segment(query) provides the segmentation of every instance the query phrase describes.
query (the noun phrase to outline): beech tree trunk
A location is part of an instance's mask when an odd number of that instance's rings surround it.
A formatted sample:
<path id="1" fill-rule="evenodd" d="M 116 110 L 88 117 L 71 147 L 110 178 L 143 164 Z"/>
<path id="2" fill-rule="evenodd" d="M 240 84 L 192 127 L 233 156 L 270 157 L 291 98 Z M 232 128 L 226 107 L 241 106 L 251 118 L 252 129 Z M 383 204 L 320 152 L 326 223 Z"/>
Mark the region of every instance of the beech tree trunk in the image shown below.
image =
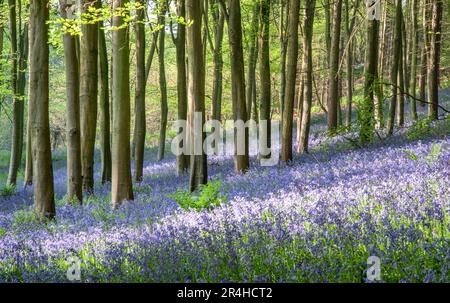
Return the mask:
<path id="1" fill-rule="evenodd" d="M 297 65 L 298 53 L 298 35 L 300 2 L 297 0 L 290 0 L 289 15 L 289 24 L 287 33 L 288 37 L 288 57 L 286 78 L 285 104 L 283 113 L 282 126 L 281 157 L 281 161 L 286 163 L 292 160 L 292 139 L 293 117 L 293 111 L 295 95 Z"/>
<path id="2" fill-rule="evenodd" d="M 30 25 L 29 40 L 33 50 L 30 60 L 30 83 L 29 102 L 32 114 L 30 124 L 31 128 L 32 152 L 34 179 L 34 206 L 36 213 L 42 217 L 53 218 L 55 215 L 55 209 L 53 175 L 51 146 L 50 141 L 49 112 L 49 61 L 48 30 L 49 10 L 48 1 L 44 0 L 30 0 L 30 6 L 29 23 Z"/>
<path id="3" fill-rule="evenodd" d="M 64 33 L 63 39 L 65 63 L 66 83 L 66 113 L 67 167 L 67 196 L 70 201 L 82 203 L 81 147 L 80 134 L 80 99 L 79 66 L 76 54 L 75 37 L 68 33 Z M 77 7 L 69 1 L 65 0 L 60 0 L 60 9 L 62 18 L 70 19 Z"/>
<path id="4" fill-rule="evenodd" d="M 11 141 L 11 148 L 9 170 L 7 184 L 15 186 L 16 184 L 17 174 L 20 164 L 21 137 L 20 133 L 22 132 L 21 125 L 23 125 L 23 102 L 18 93 L 18 53 L 16 9 L 16 0 L 8 0 L 9 12 L 10 45 L 11 49 L 11 85 L 13 108 L 13 123 Z"/>
<path id="5" fill-rule="evenodd" d="M 191 144 L 198 140 L 204 142 L 205 136 L 204 131 L 196 132 L 194 122 L 195 114 L 200 115 L 200 129 L 202 129 L 205 119 L 205 69 L 203 52 L 202 31 L 202 8 L 201 0 L 186 0 L 186 6 L 187 16 L 189 20 L 193 20 L 193 24 L 187 28 L 188 61 L 189 63 L 188 74 L 188 83 L 189 87 L 188 96 L 190 111 L 189 115 L 191 116 L 189 128 L 193 135 L 190 136 Z M 191 150 L 190 163 L 190 176 L 189 187 L 190 191 L 194 191 L 198 189 L 201 184 L 207 184 L 207 158 L 201 145 L 200 150 Z"/>
<path id="6" fill-rule="evenodd" d="M 80 101 L 81 133 L 82 178 L 83 185 L 83 189 L 89 193 L 93 193 L 94 181 L 94 156 L 96 133 L 97 111 L 98 75 L 98 42 L 98 23 L 86 24 L 81 25 L 82 34 L 80 44 Z M 80 6 L 81 13 L 88 13 L 90 7 L 95 9 L 97 0 L 82 0 Z"/>
<path id="7" fill-rule="evenodd" d="M 113 121 L 112 148 L 112 203 L 114 208 L 118 207 L 125 201 L 134 199 L 133 193 L 130 160 L 130 90 L 129 67 L 129 35 L 128 28 L 125 27 L 112 31 L 112 70 L 113 74 L 112 81 Z M 113 27 L 121 27 L 124 21 L 122 16 L 113 16 Z M 113 10 L 124 6 L 129 2 L 126 0 L 113 0 Z"/>
<path id="8" fill-rule="evenodd" d="M 271 80 L 270 57 L 270 12 L 271 0 L 260 0 L 260 10 L 259 21 L 260 25 L 259 46 L 260 50 L 259 55 L 260 90 L 260 119 L 259 123 L 266 123 L 267 127 L 266 128 L 267 132 L 266 141 L 260 144 L 270 150 L 271 146 Z M 259 157 L 270 157 L 270 154 L 264 153 L 267 155 L 262 155 Z M 262 139 L 260 135 L 259 140 Z"/>
<path id="9" fill-rule="evenodd" d="M 160 31 L 159 36 L 159 75 L 160 97 L 161 108 L 160 125 L 159 150 L 158 148 L 158 160 L 164 159 L 166 138 L 167 120 L 168 111 L 167 96 L 167 87 L 165 70 L 165 16 L 167 9 L 167 3 L 163 0 L 159 5 L 158 25 L 164 26 Z"/>
<path id="10" fill-rule="evenodd" d="M 288 0 L 280 0 L 280 12 L 279 33 L 280 45 L 281 49 L 280 76 L 279 101 L 280 105 L 279 106 L 280 109 L 281 121 L 283 120 L 286 86 L 286 72 L 287 50 L 288 39 L 287 36 L 287 31 L 289 19 L 288 20 L 289 8 Z"/>
<path id="11" fill-rule="evenodd" d="M 246 97 L 247 115 L 250 119 L 252 111 L 253 100 L 256 96 L 256 63 L 258 55 L 257 40 L 257 36 L 259 24 L 259 11 L 260 13 L 259 3 L 255 3 L 253 13 L 250 31 L 249 36 L 249 46 L 248 61 L 247 78 Z"/>
<path id="12" fill-rule="evenodd" d="M 341 16 L 342 0 L 335 0 L 334 3 L 333 18 L 332 33 L 331 42 L 330 61 L 328 83 L 329 86 L 328 91 L 328 100 L 327 104 L 328 116 L 328 132 L 334 133 L 338 125 L 337 113 L 338 109 L 338 83 L 339 53 L 340 31 Z"/>
<path id="13" fill-rule="evenodd" d="M 212 100 L 212 116 L 213 120 L 221 121 L 221 112 L 223 81 L 223 56 L 222 51 L 223 39 L 224 27 L 225 19 L 223 11 L 217 5 L 213 5 L 211 10 L 213 18 L 213 23 L 215 28 L 214 37 L 213 62 L 214 61 L 213 87 Z"/>
<path id="14" fill-rule="evenodd" d="M 442 35 L 441 30 L 442 12 L 443 0 L 432 0 L 431 24 L 430 39 L 430 47 L 428 65 L 428 116 L 434 120 L 438 119 L 438 110 L 439 98 L 438 94 L 439 84 L 440 51 L 441 45 L 441 39 Z"/>
<path id="15" fill-rule="evenodd" d="M 429 42 L 429 35 L 428 33 L 429 29 L 428 25 L 429 11 L 427 7 L 429 4 L 429 0 L 423 0 L 422 9 L 422 27 L 423 39 L 421 49 L 421 67 L 419 87 L 419 98 L 423 101 L 420 105 L 424 106 L 426 105 L 426 101 L 427 79 L 428 62 Z"/>
<path id="16" fill-rule="evenodd" d="M 241 11 L 239 0 L 230 0 L 229 3 L 228 26 L 228 31 L 231 56 L 231 68 L 232 90 L 232 100 L 234 121 L 241 121 L 245 123 L 247 122 L 248 118 L 246 107 L 245 86 L 244 65 L 242 41 L 242 34 Z M 244 172 L 248 170 L 249 166 L 249 152 L 248 139 L 249 133 L 247 127 L 244 132 L 244 136 L 243 140 L 238 140 L 238 133 L 235 129 L 234 143 L 235 141 L 235 155 L 234 159 L 235 169 L 238 172 Z M 245 152 L 241 155 L 238 151 L 238 141 L 243 141 L 245 145 Z"/>
<path id="17" fill-rule="evenodd" d="M 378 76 L 378 55 L 379 21 L 375 19 L 371 20 L 367 20 L 367 40 L 366 63 L 365 71 L 364 94 L 364 102 L 359 111 L 359 117 L 361 125 L 360 130 L 360 143 L 365 144 L 372 141 L 374 133 L 374 107 Z"/>
<path id="18" fill-rule="evenodd" d="M 401 31 L 402 7 L 402 0 L 396 0 L 396 14 L 395 18 L 394 41 L 393 58 L 392 62 L 391 75 L 391 87 L 392 96 L 390 100 L 389 113 L 389 117 L 387 127 L 387 132 L 390 136 L 393 132 L 394 124 L 397 102 L 397 92 L 399 64 L 400 64 L 402 43 Z"/>
<path id="19" fill-rule="evenodd" d="M 298 153 L 303 153 L 308 151 L 308 145 L 310 128 L 311 112 L 313 89 L 313 68 L 312 55 L 313 57 L 312 45 L 313 27 L 315 8 L 315 0 L 307 0 L 305 3 L 304 34 L 303 41 L 303 65 L 302 70 L 304 78 L 304 95 L 300 133 L 300 137 L 298 149 Z"/>
<path id="20" fill-rule="evenodd" d="M 107 48 L 106 45 L 105 32 L 102 28 L 103 24 L 102 20 L 99 24 L 99 45 L 98 43 L 99 51 L 99 85 L 100 101 L 99 112 L 100 134 L 101 158 L 101 179 L 103 184 L 111 181 L 111 125 L 110 102 L 109 72 Z"/>
<path id="21" fill-rule="evenodd" d="M 135 121 L 134 142 L 135 146 L 134 151 L 134 179 L 138 182 L 142 181 L 143 177 L 143 167 L 145 146 L 146 124 L 146 117 L 145 113 L 146 109 L 145 104 L 145 92 L 146 88 L 145 69 L 145 30 L 144 23 L 145 9 L 143 8 L 136 12 L 137 15 L 135 28 L 136 32 L 136 76 L 135 99 Z M 146 2 L 143 0 L 139 0 L 138 3 L 144 6 Z"/>
<path id="22" fill-rule="evenodd" d="M 188 103 L 187 98 L 186 53 L 186 27 L 183 23 L 178 23 L 177 28 L 177 36 L 173 39 L 176 46 L 177 74 L 177 86 L 178 108 L 178 120 L 183 120 L 187 121 L 187 109 Z M 189 158 L 187 154 L 182 153 L 181 155 L 177 156 L 176 169 L 178 176 L 185 172 L 186 172 L 189 167 Z M 186 18 L 186 9 L 184 0 L 177 0 L 177 15 L 182 18 Z M 184 134 L 183 141 L 183 146 L 187 146 L 187 136 L 185 136 L 186 132 L 179 131 L 178 135 Z"/>

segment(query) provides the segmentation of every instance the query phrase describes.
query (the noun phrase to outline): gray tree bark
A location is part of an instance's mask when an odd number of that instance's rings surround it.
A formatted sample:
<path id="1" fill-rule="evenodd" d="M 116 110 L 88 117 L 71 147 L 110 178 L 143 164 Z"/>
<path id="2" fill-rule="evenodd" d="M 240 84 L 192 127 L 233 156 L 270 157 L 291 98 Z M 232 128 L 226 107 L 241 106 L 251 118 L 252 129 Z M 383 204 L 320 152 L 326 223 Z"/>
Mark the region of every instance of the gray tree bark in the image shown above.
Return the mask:
<path id="1" fill-rule="evenodd" d="M 401 57 L 402 39 L 401 34 L 402 4 L 402 0 L 396 0 L 396 13 L 395 18 L 394 41 L 393 58 L 391 72 L 391 86 L 392 96 L 390 100 L 389 113 L 387 128 L 387 132 L 390 136 L 393 132 L 394 124 L 397 102 L 397 90 L 399 66 L 399 61 Z"/>
<path id="2" fill-rule="evenodd" d="M 260 123 L 267 122 L 267 131 L 266 142 L 261 144 L 267 148 L 271 148 L 271 127 L 270 129 L 271 121 L 271 80 L 270 57 L 270 9 L 271 5 L 270 0 L 260 0 L 260 10 L 259 21 L 260 25 L 259 46 L 260 50 L 259 55 L 260 90 Z M 270 157 L 270 155 L 265 155 L 265 157 Z"/>
<path id="3" fill-rule="evenodd" d="M 178 120 L 187 120 L 187 109 L 188 103 L 187 99 L 186 54 L 186 27 L 183 23 L 178 23 L 177 28 L 177 33 L 176 37 L 173 37 L 174 43 L 176 47 L 177 73 L 177 79 L 178 115 Z M 188 155 L 183 153 L 177 157 L 176 168 L 177 174 L 180 175 L 187 171 L 189 167 L 189 159 Z M 177 0 L 177 13 L 178 17 L 186 18 L 186 8 L 184 0 Z M 184 136 L 182 145 L 187 146 L 187 136 Z M 179 132 L 178 135 L 185 134 L 187 132 Z"/>
<path id="4" fill-rule="evenodd" d="M 80 99 L 79 64 L 76 55 L 75 37 L 68 33 L 64 33 L 63 39 L 65 63 L 66 83 L 66 118 L 67 158 L 67 197 L 72 202 L 82 202 L 82 182 L 81 159 L 80 123 Z M 75 5 L 65 0 L 60 0 L 60 10 L 62 18 L 66 19 L 70 19 L 72 14 L 76 9 Z"/>
<path id="5" fill-rule="evenodd" d="M 146 124 L 145 92 L 146 88 L 145 69 L 145 30 L 144 23 L 145 9 L 143 8 L 136 12 L 137 15 L 135 28 L 136 32 L 136 76 L 135 99 L 135 121 L 134 142 L 135 146 L 134 151 L 135 154 L 134 159 L 134 179 L 138 182 L 142 181 L 143 177 L 143 167 L 145 146 Z M 146 2 L 143 0 L 139 0 L 138 3 L 144 6 Z"/>
<path id="6" fill-rule="evenodd" d="M 189 88 L 188 93 L 190 122 L 189 130 L 197 136 L 201 136 L 201 142 L 204 142 L 205 136 L 204 132 L 198 133 L 193 131 L 194 114 L 198 112 L 201 116 L 201 128 L 205 121 L 205 66 L 203 53 L 202 30 L 202 5 L 200 0 L 186 0 L 186 6 L 187 16 L 189 20 L 193 20 L 193 24 L 187 28 L 188 61 L 189 65 L 188 72 L 188 84 Z M 200 185 L 207 183 L 207 157 L 202 148 L 196 154 L 191 149 L 190 164 L 190 176 L 189 187 L 190 191 L 194 191 L 198 189 Z M 195 140 L 194 135 L 190 135 L 191 145 Z"/>
<path id="7" fill-rule="evenodd" d="M 30 84 L 29 101 L 32 114 L 30 123 L 31 127 L 32 152 L 34 179 L 34 207 L 37 213 L 42 217 L 53 218 L 55 215 L 55 209 L 53 175 L 52 160 L 50 140 L 49 113 L 49 63 L 48 28 L 49 12 L 48 1 L 44 0 L 31 0 L 29 18 L 30 28 L 29 37 L 30 45 L 34 48 L 30 58 Z"/>
<path id="8" fill-rule="evenodd" d="M 303 153 L 308 151 L 308 145 L 310 128 L 313 82 L 313 66 L 312 57 L 313 53 L 312 46 L 313 26 L 315 9 L 315 0 L 307 0 L 305 4 L 304 35 L 303 40 L 303 65 L 302 70 L 304 77 L 304 96 L 302 114 L 298 152 Z"/>
<path id="9" fill-rule="evenodd" d="M 118 207 L 125 201 L 134 200 L 132 184 L 130 157 L 130 91 L 129 66 L 129 35 L 128 28 L 121 28 L 113 31 L 112 36 L 112 70 L 113 74 L 112 81 L 113 121 L 112 148 L 112 203 L 114 208 Z M 113 16 L 113 27 L 121 27 L 124 21 L 122 16 Z M 126 0 L 113 0 L 113 10 L 124 6 L 129 2 Z"/>
<path id="10" fill-rule="evenodd" d="M 98 23 L 86 24 L 81 25 L 82 34 L 80 44 L 80 103 L 81 135 L 82 176 L 83 189 L 89 193 L 93 193 L 94 181 L 94 156 L 96 133 L 97 109 L 98 77 L 98 42 Z M 88 13 L 89 7 L 96 8 L 96 0 L 82 0 L 80 6 L 81 13 Z"/>
<path id="11" fill-rule="evenodd" d="M 99 94 L 100 101 L 99 112 L 100 134 L 101 158 L 101 177 L 102 183 L 111 182 L 111 125 L 110 102 L 109 71 L 108 62 L 108 58 L 105 35 L 105 31 L 102 29 L 103 25 L 103 20 L 99 24 L 99 33 L 98 35 L 99 41 L 98 45 L 99 49 Z"/>
<path id="12" fill-rule="evenodd" d="M 282 125 L 281 152 L 281 161 L 286 163 L 292 160 L 292 139 L 293 117 L 293 112 L 295 93 L 297 67 L 298 51 L 298 38 L 299 16 L 300 2 L 297 0 L 290 0 L 289 15 L 289 24 L 287 33 L 288 37 L 287 64 L 286 80 L 285 103 L 283 114 Z"/>
<path id="13" fill-rule="evenodd" d="M 335 0 L 334 3 L 333 17 L 332 34 L 331 41 L 330 62 L 328 80 L 328 100 L 327 104 L 328 116 L 328 131 L 332 133 L 335 131 L 338 125 L 337 115 L 338 107 L 338 84 L 339 52 L 340 32 L 341 16 L 342 0 Z"/>
<path id="14" fill-rule="evenodd" d="M 429 100 L 428 109 L 428 116 L 434 120 L 438 119 L 438 112 L 439 98 L 438 94 L 440 77 L 439 79 L 440 56 L 441 40 L 442 35 L 441 30 L 442 14 L 443 0 L 432 0 L 431 24 L 430 41 L 430 47 L 428 65 L 428 96 Z"/>
<path id="15" fill-rule="evenodd" d="M 158 160 L 164 159 L 166 138 L 167 120 L 168 111 L 167 96 L 167 86 L 165 70 L 165 15 L 167 11 L 167 3 L 163 1 L 159 3 L 160 8 L 159 6 L 158 24 L 164 26 L 160 31 L 159 36 L 159 57 L 159 75 L 160 97 L 161 108 L 160 125 L 159 150 L 158 148 Z"/>

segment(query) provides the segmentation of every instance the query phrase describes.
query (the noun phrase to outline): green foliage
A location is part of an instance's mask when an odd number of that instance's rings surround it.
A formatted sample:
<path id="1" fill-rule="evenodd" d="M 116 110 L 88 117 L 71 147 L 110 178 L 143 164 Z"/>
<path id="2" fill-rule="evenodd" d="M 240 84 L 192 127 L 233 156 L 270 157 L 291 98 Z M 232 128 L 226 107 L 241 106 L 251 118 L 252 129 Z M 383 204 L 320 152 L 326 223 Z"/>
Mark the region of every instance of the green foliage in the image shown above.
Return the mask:
<path id="1" fill-rule="evenodd" d="M 6 228 L 2 227 L 0 229 L 0 238 L 2 238 L 6 236 L 7 232 Z"/>
<path id="2" fill-rule="evenodd" d="M 432 144 L 430 151 L 425 157 L 420 157 L 409 150 L 405 149 L 404 152 L 407 154 L 410 159 L 414 161 L 418 161 L 422 159 L 429 163 L 433 163 L 439 160 L 439 158 L 442 154 L 443 150 L 442 144 L 436 142 Z"/>
<path id="3" fill-rule="evenodd" d="M 410 151 L 406 149 L 404 151 L 408 156 L 411 160 L 416 161 L 420 160 L 419 159 L 419 157 L 417 155 Z"/>
<path id="4" fill-rule="evenodd" d="M 16 190 L 16 186 L 12 184 L 5 184 L 0 193 L 0 197 L 6 198 L 4 197 L 9 197 L 15 194 Z"/>
<path id="5" fill-rule="evenodd" d="M 435 162 L 438 160 L 442 153 L 442 144 L 438 143 L 433 143 L 433 144 L 429 153 L 426 159 L 429 162 Z"/>
<path id="6" fill-rule="evenodd" d="M 15 227 L 19 227 L 25 225 L 32 225 L 40 223 L 43 221 L 35 211 L 31 209 L 26 209 L 24 210 L 19 210 L 15 212 L 14 212 L 12 217 L 13 219 L 12 226 Z"/>
<path id="7" fill-rule="evenodd" d="M 221 192 L 222 186 L 222 180 L 215 180 L 210 182 L 205 185 L 202 185 L 198 191 L 193 193 L 179 189 L 173 194 L 168 196 L 177 202 L 183 209 L 187 210 L 191 208 L 197 210 L 195 211 L 200 211 L 204 209 L 209 210 L 213 209 L 216 206 L 220 206 L 222 202 L 226 201 L 226 195 Z"/>
<path id="8" fill-rule="evenodd" d="M 424 119 L 417 120 L 407 131 L 406 133 L 406 137 L 410 140 L 416 140 L 422 137 L 429 135 L 433 132 L 433 130 L 431 126 L 432 120 L 428 118 L 424 118 Z"/>

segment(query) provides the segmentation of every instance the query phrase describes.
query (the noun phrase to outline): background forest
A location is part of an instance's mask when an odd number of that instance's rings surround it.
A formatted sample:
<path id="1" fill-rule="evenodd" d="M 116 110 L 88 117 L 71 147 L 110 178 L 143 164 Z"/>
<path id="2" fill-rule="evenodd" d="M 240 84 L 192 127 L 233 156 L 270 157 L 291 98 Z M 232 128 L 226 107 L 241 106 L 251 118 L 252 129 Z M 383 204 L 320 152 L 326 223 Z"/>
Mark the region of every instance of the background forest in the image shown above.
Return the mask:
<path id="1" fill-rule="evenodd" d="M 67 281 L 66 272 L 74 257 L 81 261 L 83 282 L 150 281 L 226 282 L 231 281 L 371 282 L 367 275 L 367 257 L 376 256 L 382 260 L 382 281 L 416 281 L 450 282 L 450 244 L 450 119 L 450 2 L 440 0 L 380 1 L 350 0 L 108 0 L 0 0 L 0 249 L 0 281 Z M 172 127 L 176 120 L 187 120 L 191 130 L 194 112 L 200 112 L 203 120 L 280 121 L 280 133 L 258 138 L 280 156 L 280 163 L 271 167 L 261 166 L 262 150 L 246 150 L 245 155 L 172 155 L 171 140 L 182 133 Z M 252 134 L 244 133 L 246 142 L 253 140 Z M 183 142 L 194 139 L 184 135 Z"/>

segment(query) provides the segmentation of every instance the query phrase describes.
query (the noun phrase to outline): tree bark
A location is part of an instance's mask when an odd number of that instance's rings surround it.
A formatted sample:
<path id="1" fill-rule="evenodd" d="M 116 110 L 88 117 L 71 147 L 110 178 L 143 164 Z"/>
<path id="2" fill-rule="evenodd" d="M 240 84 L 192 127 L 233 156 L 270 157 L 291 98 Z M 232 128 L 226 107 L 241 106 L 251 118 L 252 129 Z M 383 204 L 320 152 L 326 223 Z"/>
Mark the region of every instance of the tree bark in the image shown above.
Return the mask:
<path id="1" fill-rule="evenodd" d="M 266 123 L 267 127 L 266 126 L 267 136 L 265 137 L 266 141 L 260 144 L 270 150 L 271 146 L 271 80 L 270 57 L 270 5 L 270 0 L 260 0 L 260 10 L 259 21 L 260 25 L 259 46 L 260 50 L 259 55 L 260 90 L 260 119 L 259 123 Z M 259 157 L 270 157 L 270 154 L 264 153 L 266 155 L 262 155 Z M 261 140 L 261 135 L 258 139 Z"/>
<path id="2" fill-rule="evenodd" d="M 136 33 L 136 76 L 135 99 L 135 121 L 134 142 L 135 146 L 134 151 L 135 154 L 134 159 L 134 179 L 138 182 L 142 181 L 143 177 L 143 168 L 145 145 L 146 126 L 145 103 L 145 92 L 146 88 L 145 69 L 145 34 L 144 21 L 145 9 L 143 8 L 136 11 L 136 23 L 135 27 Z M 145 0 L 138 0 L 140 5 L 145 6 Z"/>
<path id="3" fill-rule="evenodd" d="M 98 77 L 98 42 L 98 23 L 86 24 L 81 25 L 82 34 L 80 44 L 80 102 L 81 134 L 82 177 L 83 189 L 89 193 L 93 193 L 94 181 L 94 156 L 96 133 L 97 109 Z M 82 0 L 80 8 L 81 13 L 88 13 L 90 7 L 95 8 L 97 0 Z"/>
<path id="4" fill-rule="evenodd" d="M 176 46 L 177 74 L 177 78 L 178 116 L 178 120 L 187 120 L 187 109 L 188 103 L 187 99 L 186 54 L 186 27 L 183 23 L 178 23 L 177 28 L 177 36 L 173 39 Z M 180 175 L 187 171 L 189 167 L 189 159 L 187 154 L 182 153 L 181 155 L 177 156 L 176 169 L 178 175 Z M 177 16 L 186 19 L 186 12 L 185 1 L 181 0 L 177 0 Z M 183 140 L 183 146 L 187 146 L 187 136 L 185 136 L 186 132 L 179 131 L 178 135 L 184 135 Z"/>
<path id="5" fill-rule="evenodd" d="M 421 101 L 422 99 L 421 105 L 424 106 L 426 105 L 425 101 L 426 97 L 427 81 L 428 60 L 429 42 L 428 35 L 429 37 L 428 30 L 428 23 L 427 23 L 429 16 L 427 7 L 429 2 L 427 0 L 423 0 L 422 17 L 422 21 L 423 19 L 422 25 L 423 39 L 421 49 L 421 69 L 420 73 L 419 92 L 419 97 Z"/>
<path id="6" fill-rule="evenodd" d="M 228 32 L 231 53 L 231 68 L 232 90 L 232 100 L 234 121 L 241 121 L 246 123 L 248 119 L 246 108 L 245 86 L 244 65 L 242 41 L 242 34 L 241 11 L 239 0 L 229 0 Z M 239 154 L 238 149 L 238 141 L 243 141 L 238 139 L 238 133 L 235 129 L 234 143 L 235 141 L 235 154 L 234 158 L 235 170 L 238 172 L 244 172 L 248 170 L 249 166 L 249 152 L 248 139 L 249 133 L 247 128 L 245 128 L 244 135 L 244 140 L 245 149 L 243 154 Z"/>
<path id="7" fill-rule="evenodd" d="M 159 75 L 160 97 L 161 108 L 160 127 L 159 147 L 158 152 L 158 161 L 164 159 L 166 138 L 167 120 L 168 111 L 167 96 L 167 87 L 165 69 L 165 16 L 167 9 L 167 3 L 164 1 L 160 3 L 158 19 L 158 24 L 163 26 L 159 34 L 159 57 Z"/>
<path id="8" fill-rule="evenodd" d="M 259 3 L 255 3 L 253 13 L 250 31 L 249 38 L 249 44 L 248 63 L 247 76 L 246 99 L 247 114 L 249 118 L 251 117 L 253 101 L 254 95 L 256 92 L 256 63 L 258 54 L 257 41 L 257 36 L 259 24 L 259 13 L 260 9 L 259 7 Z"/>
<path id="9" fill-rule="evenodd" d="M 130 90 L 129 67 L 129 38 L 128 29 L 125 27 L 113 31 L 112 36 L 112 70 L 113 74 L 112 83 L 113 119 L 112 152 L 112 203 L 114 208 L 118 207 L 126 200 L 134 200 L 132 184 L 130 157 Z M 121 27 L 124 21 L 122 16 L 113 16 L 113 27 Z M 113 0 L 113 10 L 124 6 L 129 2 L 126 0 Z"/>
<path id="10" fill-rule="evenodd" d="M 391 87 L 392 96 L 390 100 L 389 115 L 388 123 L 387 128 L 387 132 L 390 136 L 393 132 L 394 124 L 397 102 L 397 90 L 399 65 L 399 61 L 401 57 L 402 40 L 401 33 L 402 6 L 402 0 L 396 0 L 396 14 L 395 19 L 394 40 L 393 59 L 392 63 L 391 76 L 391 81 L 392 89 Z"/>
<path id="11" fill-rule="evenodd" d="M 280 0 L 280 23 L 279 36 L 281 48 L 280 69 L 281 67 L 280 74 L 280 85 L 279 96 L 280 110 L 281 120 L 283 120 L 284 106 L 285 102 L 286 80 L 286 73 L 287 51 L 287 46 L 288 42 L 287 35 L 287 31 L 289 19 L 288 20 L 289 8 L 289 4 L 288 4 L 290 0 Z"/>
<path id="12" fill-rule="evenodd" d="M 411 54 L 411 82 L 409 86 L 409 93 L 413 98 L 410 98 L 411 102 L 411 117 L 414 121 L 417 120 L 416 92 L 417 66 L 417 45 L 419 42 L 419 33 L 417 30 L 417 24 L 418 0 L 412 0 L 411 8 L 412 8 L 410 12 L 411 16 L 411 21 L 412 29 L 411 27 L 412 34 L 411 32 L 412 37 Z"/>
<path id="13" fill-rule="evenodd" d="M 53 175 L 52 160 L 50 141 L 49 112 L 49 63 L 48 28 L 49 12 L 48 1 L 44 0 L 30 0 L 30 7 L 29 21 L 30 25 L 29 40 L 33 51 L 30 57 L 30 86 L 29 101 L 33 115 L 31 117 L 31 133 L 33 154 L 34 190 L 34 207 L 38 215 L 52 219 L 55 215 L 55 209 Z"/>
<path id="14" fill-rule="evenodd" d="M 225 18 L 223 12 L 220 8 L 213 4 L 212 9 L 212 14 L 215 28 L 214 39 L 213 61 L 214 61 L 213 87 L 212 100 L 212 116 L 213 120 L 221 121 L 221 108 L 222 100 L 223 78 L 223 55 L 222 53 L 223 37 Z"/>
<path id="15" fill-rule="evenodd" d="M 303 65 L 302 70 L 305 84 L 304 85 L 304 96 L 302 114 L 298 152 L 303 153 L 308 151 L 308 146 L 310 127 L 313 83 L 313 66 L 312 57 L 313 53 L 312 46 L 313 26 L 315 9 L 315 0 L 307 0 L 305 3 L 304 34 L 303 41 Z"/>
<path id="16" fill-rule="evenodd" d="M 441 32 L 442 10 L 443 3 L 442 0 L 432 0 L 432 10 L 430 40 L 430 47 L 428 65 L 428 97 L 429 101 L 428 106 L 428 116 L 434 120 L 438 119 L 438 107 L 439 101 L 438 97 L 439 81 L 440 53 L 441 43 Z"/>
<path id="17" fill-rule="evenodd" d="M 63 39 L 65 63 L 66 83 L 66 118 L 67 158 L 67 197 L 72 202 L 82 202 L 81 148 L 80 133 L 80 99 L 79 66 L 76 54 L 75 37 L 68 33 L 64 33 Z M 76 6 L 70 2 L 65 0 L 60 0 L 60 9 L 62 18 L 67 19 L 71 19 L 72 14 L 76 10 Z"/>
<path id="18" fill-rule="evenodd" d="M 9 170 L 7 184 L 16 186 L 17 174 L 20 164 L 21 157 L 20 153 L 21 137 L 20 133 L 22 132 L 21 125 L 23 125 L 23 102 L 18 93 L 18 83 L 17 79 L 18 75 L 18 56 L 17 41 L 16 0 L 8 0 L 9 12 L 10 45 L 11 49 L 11 85 L 13 108 L 13 123 L 11 141 L 11 148 Z"/>
<path id="19" fill-rule="evenodd" d="M 367 20 L 367 39 L 366 62 L 365 72 L 364 93 L 364 102 L 362 106 L 359 110 L 360 121 L 361 125 L 360 130 L 360 143 L 365 144 L 373 140 L 374 130 L 374 107 L 378 76 L 378 50 L 379 28 L 379 21 L 375 19 L 371 20 Z"/>
<path id="20" fill-rule="evenodd" d="M 109 73 L 108 58 L 105 35 L 105 31 L 101 29 L 104 25 L 102 20 L 99 25 L 99 45 L 98 43 L 99 51 L 99 85 L 100 101 L 99 112 L 100 134 L 101 158 L 101 179 L 103 184 L 111 181 L 111 126 L 110 103 Z"/>
<path id="21" fill-rule="evenodd" d="M 186 9 L 188 19 L 193 21 L 193 24 L 187 28 L 188 61 L 189 63 L 188 74 L 188 82 L 189 87 L 188 96 L 190 111 L 189 115 L 191 115 L 189 129 L 194 134 L 190 136 L 191 143 L 190 146 L 199 139 L 204 143 L 205 135 L 203 131 L 199 132 L 195 131 L 195 114 L 199 115 L 200 119 L 197 123 L 200 123 L 200 130 L 202 130 L 205 120 L 205 69 L 203 52 L 202 31 L 202 6 L 200 0 L 186 0 Z M 190 164 L 190 176 L 189 187 L 190 191 L 194 191 L 198 189 L 200 185 L 207 183 L 207 158 L 204 152 L 201 144 L 200 150 L 191 149 Z"/>
<path id="22" fill-rule="evenodd" d="M 333 18 L 332 33 L 331 42 L 330 61 L 328 83 L 329 83 L 327 108 L 328 112 L 328 131 L 332 133 L 336 131 L 337 125 L 337 109 L 339 103 L 338 100 L 338 83 L 339 53 L 340 31 L 341 16 L 342 0 L 335 0 L 334 3 Z"/>
<path id="23" fill-rule="evenodd" d="M 28 26 L 28 20 L 25 19 L 25 22 L 21 21 L 19 23 L 20 36 L 19 47 L 18 72 L 18 87 L 17 89 L 18 95 L 21 101 L 20 110 L 19 140 L 19 145 L 18 147 L 19 169 L 22 162 L 22 158 L 24 142 L 24 129 L 25 121 L 24 119 L 25 107 L 27 76 L 27 64 L 29 51 Z M 22 9 L 19 9 L 19 19 L 22 20 Z M 19 0 L 19 6 L 21 6 L 21 2 Z"/>
<path id="24" fill-rule="evenodd" d="M 283 113 L 282 126 L 281 157 L 281 161 L 286 163 L 292 160 L 292 139 L 293 117 L 293 112 L 295 92 L 298 52 L 298 35 L 300 2 L 297 0 L 290 0 L 289 15 L 289 25 L 287 33 L 288 37 L 288 57 L 286 79 L 285 104 Z"/>

